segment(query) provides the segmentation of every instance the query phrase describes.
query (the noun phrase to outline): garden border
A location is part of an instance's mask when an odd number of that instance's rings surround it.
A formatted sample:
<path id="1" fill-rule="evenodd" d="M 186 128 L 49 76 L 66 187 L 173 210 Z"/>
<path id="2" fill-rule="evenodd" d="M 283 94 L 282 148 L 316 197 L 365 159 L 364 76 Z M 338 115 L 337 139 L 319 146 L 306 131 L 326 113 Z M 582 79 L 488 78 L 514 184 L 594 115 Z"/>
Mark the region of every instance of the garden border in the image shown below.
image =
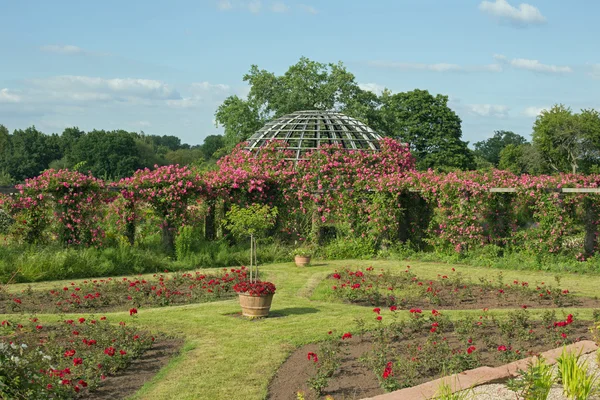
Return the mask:
<path id="1" fill-rule="evenodd" d="M 361 400 L 405 400 L 430 399 L 435 397 L 438 392 L 439 388 L 442 384 L 450 385 L 452 393 L 473 388 L 473 387 L 493 383 L 502 382 L 519 375 L 518 370 L 526 370 L 529 362 L 537 358 L 537 356 L 533 356 L 494 368 L 485 366 L 455 374 L 427 382 L 420 385 L 368 398 Z M 598 350 L 598 347 L 594 341 L 585 340 L 580 342 L 565 346 L 567 351 L 581 352 L 581 354 L 587 354 Z M 550 366 L 554 364 L 563 352 L 563 346 L 540 354 Z"/>

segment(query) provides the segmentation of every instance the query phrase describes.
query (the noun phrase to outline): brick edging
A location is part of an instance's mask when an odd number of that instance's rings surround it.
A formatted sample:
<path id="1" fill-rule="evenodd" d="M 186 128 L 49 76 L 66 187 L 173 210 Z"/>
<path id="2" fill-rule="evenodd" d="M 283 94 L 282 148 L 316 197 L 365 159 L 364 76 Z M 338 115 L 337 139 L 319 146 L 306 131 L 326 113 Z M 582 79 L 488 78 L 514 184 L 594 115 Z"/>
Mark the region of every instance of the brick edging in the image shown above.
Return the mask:
<path id="1" fill-rule="evenodd" d="M 472 388 L 473 387 L 506 380 L 517 376 L 519 370 L 525 370 L 529 362 L 538 357 L 533 356 L 494 368 L 485 366 L 455 374 L 424 383 L 420 385 L 364 399 L 362 400 L 424 400 L 433 398 L 436 394 L 440 385 L 443 383 L 449 384 L 453 392 Z M 573 351 L 577 353 L 586 354 L 596 351 L 598 347 L 594 341 L 586 340 L 566 346 L 567 351 Z M 563 351 L 563 347 L 561 347 L 541 353 L 541 355 L 549 365 L 555 364 L 557 359 Z"/>

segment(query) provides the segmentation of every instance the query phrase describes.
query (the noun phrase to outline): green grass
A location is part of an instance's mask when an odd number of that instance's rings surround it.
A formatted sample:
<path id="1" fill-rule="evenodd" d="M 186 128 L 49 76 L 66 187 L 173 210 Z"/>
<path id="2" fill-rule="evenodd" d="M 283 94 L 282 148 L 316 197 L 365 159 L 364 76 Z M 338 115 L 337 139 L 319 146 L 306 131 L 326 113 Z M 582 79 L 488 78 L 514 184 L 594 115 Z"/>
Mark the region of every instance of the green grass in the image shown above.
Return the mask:
<path id="1" fill-rule="evenodd" d="M 132 399 L 233 399 L 248 400 L 265 398 L 269 381 L 289 354 L 298 346 L 325 338 L 328 331 L 333 329 L 340 333 L 353 331 L 355 317 L 372 318 L 371 308 L 324 301 L 319 283 L 329 272 L 345 266 L 372 266 L 403 270 L 409 263 L 417 275 L 427 278 L 435 278 L 439 274 L 447 274 L 452 266 L 447 264 L 413 262 L 352 260 L 346 261 L 314 262 L 314 266 L 299 269 L 290 263 L 271 264 L 260 268 L 263 275 L 278 286 L 271 311 L 275 318 L 251 321 L 231 316 L 240 311 L 237 300 L 152 309 L 140 309 L 135 323 L 141 327 L 184 337 L 185 343 L 180 355 L 176 357 L 136 394 Z M 597 292 L 597 278 L 563 273 L 561 285 L 586 296 L 594 296 Z M 503 270 L 505 281 L 520 280 L 553 282 L 553 273 Z M 499 270 L 461 266 L 456 269 L 475 280 L 480 276 L 495 277 Z M 31 285 L 35 289 L 46 289 L 64 284 L 56 281 Z M 578 309 L 576 318 L 591 319 L 592 309 Z M 112 320 L 131 320 L 127 313 L 106 314 Z M 38 315 L 43 322 L 67 318 L 54 315 Z M 27 285 L 12 285 L 10 290 L 23 290 Z M 446 312 L 454 317 L 467 311 Z M 494 312 L 502 315 L 507 310 Z M 0 315 L 3 320 L 7 315 Z"/>

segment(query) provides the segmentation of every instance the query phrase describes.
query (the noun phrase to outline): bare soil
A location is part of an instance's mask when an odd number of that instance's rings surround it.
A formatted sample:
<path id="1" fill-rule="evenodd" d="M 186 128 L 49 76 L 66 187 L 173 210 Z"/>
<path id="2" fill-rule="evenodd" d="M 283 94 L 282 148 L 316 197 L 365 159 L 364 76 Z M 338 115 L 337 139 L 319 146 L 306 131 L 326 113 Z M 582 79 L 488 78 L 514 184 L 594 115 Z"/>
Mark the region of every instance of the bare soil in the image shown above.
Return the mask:
<path id="1" fill-rule="evenodd" d="M 307 379 L 315 375 L 314 362 L 306 360 L 308 352 L 319 352 L 318 344 L 309 344 L 301 347 L 294 351 L 278 370 L 268 387 L 268 400 L 296 400 L 298 391 L 304 392 L 306 400 L 324 399 L 328 394 L 336 400 L 360 399 L 386 393 L 380 388 L 378 380 L 373 371 L 364 365 L 359 359 L 372 349 L 373 341 L 369 334 L 362 336 L 356 336 L 347 341 L 347 354 L 343 358 L 341 366 L 330 380 L 321 397 L 317 397 L 307 384 Z M 498 349 L 485 349 L 479 338 L 474 338 L 480 358 L 480 366 L 496 367 L 506 364 L 498 359 Z M 573 325 L 570 337 L 581 340 L 589 339 L 588 323 L 576 322 Z M 540 353 L 558 346 L 546 343 L 540 339 L 529 344 L 529 351 L 523 357 Z M 426 341 L 427 334 L 423 332 L 422 336 L 396 343 L 394 345 L 399 354 L 409 346 L 421 344 Z M 417 385 L 441 377 L 438 373 L 437 375 L 421 376 L 413 385 Z M 446 338 L 452 348 L 461 344 L 453 333 L 447 333 Z M 500 336 L 500 332 L 496 328 L 485 332 L 485 336 Z"/>
<path id="2" fill-rule="evenodd" d="M 139 358 L 134 360 L 130 366 L 126 369 L 121 371 L 116 375 L 108 376 L 104 382 L 93 392 L 83 394 L 82 399 L 105 400 L 124 399 L 133 394 L 143 386 L 146 382 L 150 381 L 162 367 L 166 366 L 171 358 L 176 355 L 183 344 L 183 339 L 164 339 L 159 341 Z"/>

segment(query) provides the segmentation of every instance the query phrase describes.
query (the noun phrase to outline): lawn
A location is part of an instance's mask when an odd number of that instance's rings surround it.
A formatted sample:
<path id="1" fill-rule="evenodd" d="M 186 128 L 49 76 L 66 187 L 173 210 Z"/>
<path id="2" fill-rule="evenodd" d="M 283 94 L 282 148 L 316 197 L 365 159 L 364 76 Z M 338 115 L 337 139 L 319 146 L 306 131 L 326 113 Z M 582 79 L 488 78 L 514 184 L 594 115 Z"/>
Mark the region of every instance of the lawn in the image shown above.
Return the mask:
<path id="1" fill-rule="evenodd" d="M 233 300 L 159 308 L 140 308 L 135 322 L 139 327 L 183 337 L 185 342 L 180 355 L 176 357 L 135 395 L 134 399 L 261 399 L 266 398 L 268 382 L 286 358 L 296 347 L 325 338 L 328 331 L 334 329 L 339 332 L 353 331 L 355 317 L 373 317 L 371 308 L 326 301 L 323 291 L 312 293 L 323 279 L 335 269 L 347 266 L 371 266 L 401 271 L 409 264 L 420 277 L 434 279 L 440 274 L 446 274 L 453 267 L 447 264 L 387 261 L 380 260 L 374 261 L 347 260 L 320 262 L 306 268 L 297 268 L 291 263 L 265 265 L 261 269 L 262 277 L 276 283 L 277 290 L 271 311 L 272 317 L 262 320 L 246 320 L 235 316 L 240 310 L 237 300 Z M 562 274 L 561 286 L 584 296 L 597 296 L 597 278 L 591 275 Z M 504 280 L 509 281 L 514 279 L 535 282 L 554 282 L 554 273 L 503 270 Z M 476 282 L 479 276 L 490 277 L 497 275 L 499 270 L 461 266 L 453 266 Z M 71 281 L 55 282 L 32 284 L 34 290 L 54 287 Z M 573 312 L 580 319 L 591 319 L 592 309 L 579 309 Z M 40 314 L 36 316 L 46 322 L 80 315 L 61 316 Z M 127 312 L 105 314 L 112 320 L 130 318 Z M 26 289 L 27 283 L 10 286 L 11 292 Z M 446 313 L 455 316 L 468 311 L 451 311 Z M 8 316 L 0 314 L 0 320 Z"/>

